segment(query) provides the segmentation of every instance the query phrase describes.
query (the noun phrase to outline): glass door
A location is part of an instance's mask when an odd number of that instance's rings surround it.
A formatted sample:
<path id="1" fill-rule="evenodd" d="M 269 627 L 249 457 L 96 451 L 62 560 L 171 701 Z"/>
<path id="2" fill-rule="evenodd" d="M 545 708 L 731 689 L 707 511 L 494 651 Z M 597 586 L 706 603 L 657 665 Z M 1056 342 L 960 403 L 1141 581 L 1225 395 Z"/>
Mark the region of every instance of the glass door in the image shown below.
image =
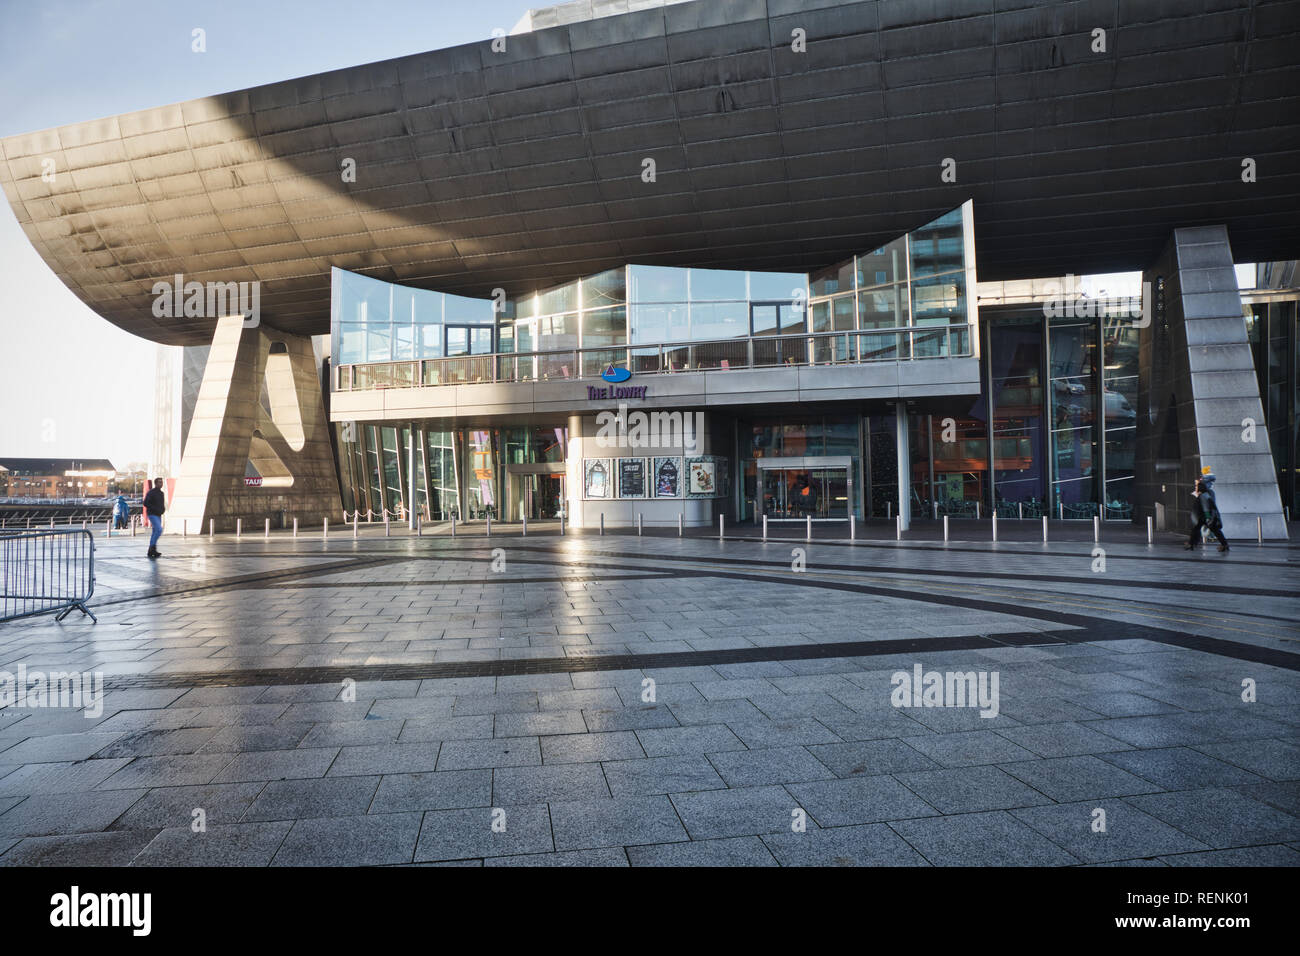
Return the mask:
<path id="1" fill-rule="evenodd" d="M 848 520 L 852 498 L 851 459 L 830 456 L 783 459 L 769 459 L 758 463 L 761 490 L 761 513 L 772 520 Z"/>

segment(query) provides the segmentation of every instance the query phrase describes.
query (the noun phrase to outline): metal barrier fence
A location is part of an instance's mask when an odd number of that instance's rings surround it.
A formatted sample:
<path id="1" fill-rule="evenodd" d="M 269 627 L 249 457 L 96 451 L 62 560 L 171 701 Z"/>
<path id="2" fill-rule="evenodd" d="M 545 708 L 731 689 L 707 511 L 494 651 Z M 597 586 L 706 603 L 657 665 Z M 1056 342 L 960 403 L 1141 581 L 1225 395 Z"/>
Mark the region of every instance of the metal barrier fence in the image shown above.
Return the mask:
<path id="1" fill-rule="evenodd" d="M 90 530 L 47 530 L 0 533 L 0 622 L 56 611 L 59 622 L 74 608 L 98 622 L 86 605 L 94 590 L 94 537 Z"/>

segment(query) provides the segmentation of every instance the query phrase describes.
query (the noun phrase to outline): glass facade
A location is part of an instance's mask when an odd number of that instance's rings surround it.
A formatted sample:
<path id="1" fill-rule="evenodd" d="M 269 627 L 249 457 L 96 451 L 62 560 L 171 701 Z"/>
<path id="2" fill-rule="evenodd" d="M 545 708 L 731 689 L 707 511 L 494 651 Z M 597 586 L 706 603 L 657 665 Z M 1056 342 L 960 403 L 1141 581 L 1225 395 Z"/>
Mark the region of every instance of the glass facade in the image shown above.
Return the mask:
<path id="1" fill-rule="evenodd" d="M 818 332 L 897 330 L 858 337 L 859 347 L 867 359 L 930 358 L 970 354 L 970 333 L 975 323 L 975 309 L 969 291 L 974 278 L 972 205 L 967 204 L 869 253 L 811 275 L 809 283 L 812 330 Z M 816 342 L 817 361 L 835 361 L 839 339 Z"/>
<path id="2" fill-rule="evenodd" d="M 493 331 L 497 321 L 493 302 L 401 286 L 336 268 L 331 270 L 332 288 L 331 333 L 333 366 L 405 361 L 494 352 Z M 373 384 L 415 384 L 411 382 L 377 382 Z"/>
<path id="3" fill-rule="evenodd" d="M 1248 338 L 1252 351 L 1268 437 L 1276 471 L 1279 490 L 1283 505 L 1295 514 L 1300 503 L 1300 316 L 1296 300 L 1251 303 L 1245 307 Z"/>

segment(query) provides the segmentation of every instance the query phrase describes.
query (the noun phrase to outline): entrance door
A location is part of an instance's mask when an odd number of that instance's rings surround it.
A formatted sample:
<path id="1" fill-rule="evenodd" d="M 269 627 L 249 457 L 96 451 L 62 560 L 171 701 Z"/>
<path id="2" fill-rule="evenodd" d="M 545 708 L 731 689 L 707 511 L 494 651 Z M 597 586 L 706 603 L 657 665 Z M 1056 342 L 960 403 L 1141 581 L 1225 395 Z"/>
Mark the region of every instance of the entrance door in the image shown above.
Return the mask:
<path id="1" fill-rule="evenodd" d="M 852 499 L 852 458 L 837 456 L 820 457 L 758 459 L 757 464 L 762 491 L 759 513 L 773 520 L 848 520 Z"/>
<path id="2" fill-rule="evenodd" d="M 541 469 L 554 466 L 524 465 L 507 466 L 510 487 L 509 496 L 509 520 L 516 521 L 526 515 L 529 520 L 558 520 L 565 506 L 564 488 L 565 478 L 563 471 Z"/>

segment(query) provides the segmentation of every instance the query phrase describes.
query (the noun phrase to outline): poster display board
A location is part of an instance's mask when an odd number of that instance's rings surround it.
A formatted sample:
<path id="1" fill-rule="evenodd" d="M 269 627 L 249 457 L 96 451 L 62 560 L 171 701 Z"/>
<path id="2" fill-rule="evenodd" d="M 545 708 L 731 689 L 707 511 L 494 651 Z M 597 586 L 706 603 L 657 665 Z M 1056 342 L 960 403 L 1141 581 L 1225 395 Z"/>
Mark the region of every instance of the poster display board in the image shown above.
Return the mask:
<path id="1" fill-rule="evenodd" d="M 619 458 L 618 463 L 618 498 L 646 498 L 646 460 L 642 458 Z"/>

